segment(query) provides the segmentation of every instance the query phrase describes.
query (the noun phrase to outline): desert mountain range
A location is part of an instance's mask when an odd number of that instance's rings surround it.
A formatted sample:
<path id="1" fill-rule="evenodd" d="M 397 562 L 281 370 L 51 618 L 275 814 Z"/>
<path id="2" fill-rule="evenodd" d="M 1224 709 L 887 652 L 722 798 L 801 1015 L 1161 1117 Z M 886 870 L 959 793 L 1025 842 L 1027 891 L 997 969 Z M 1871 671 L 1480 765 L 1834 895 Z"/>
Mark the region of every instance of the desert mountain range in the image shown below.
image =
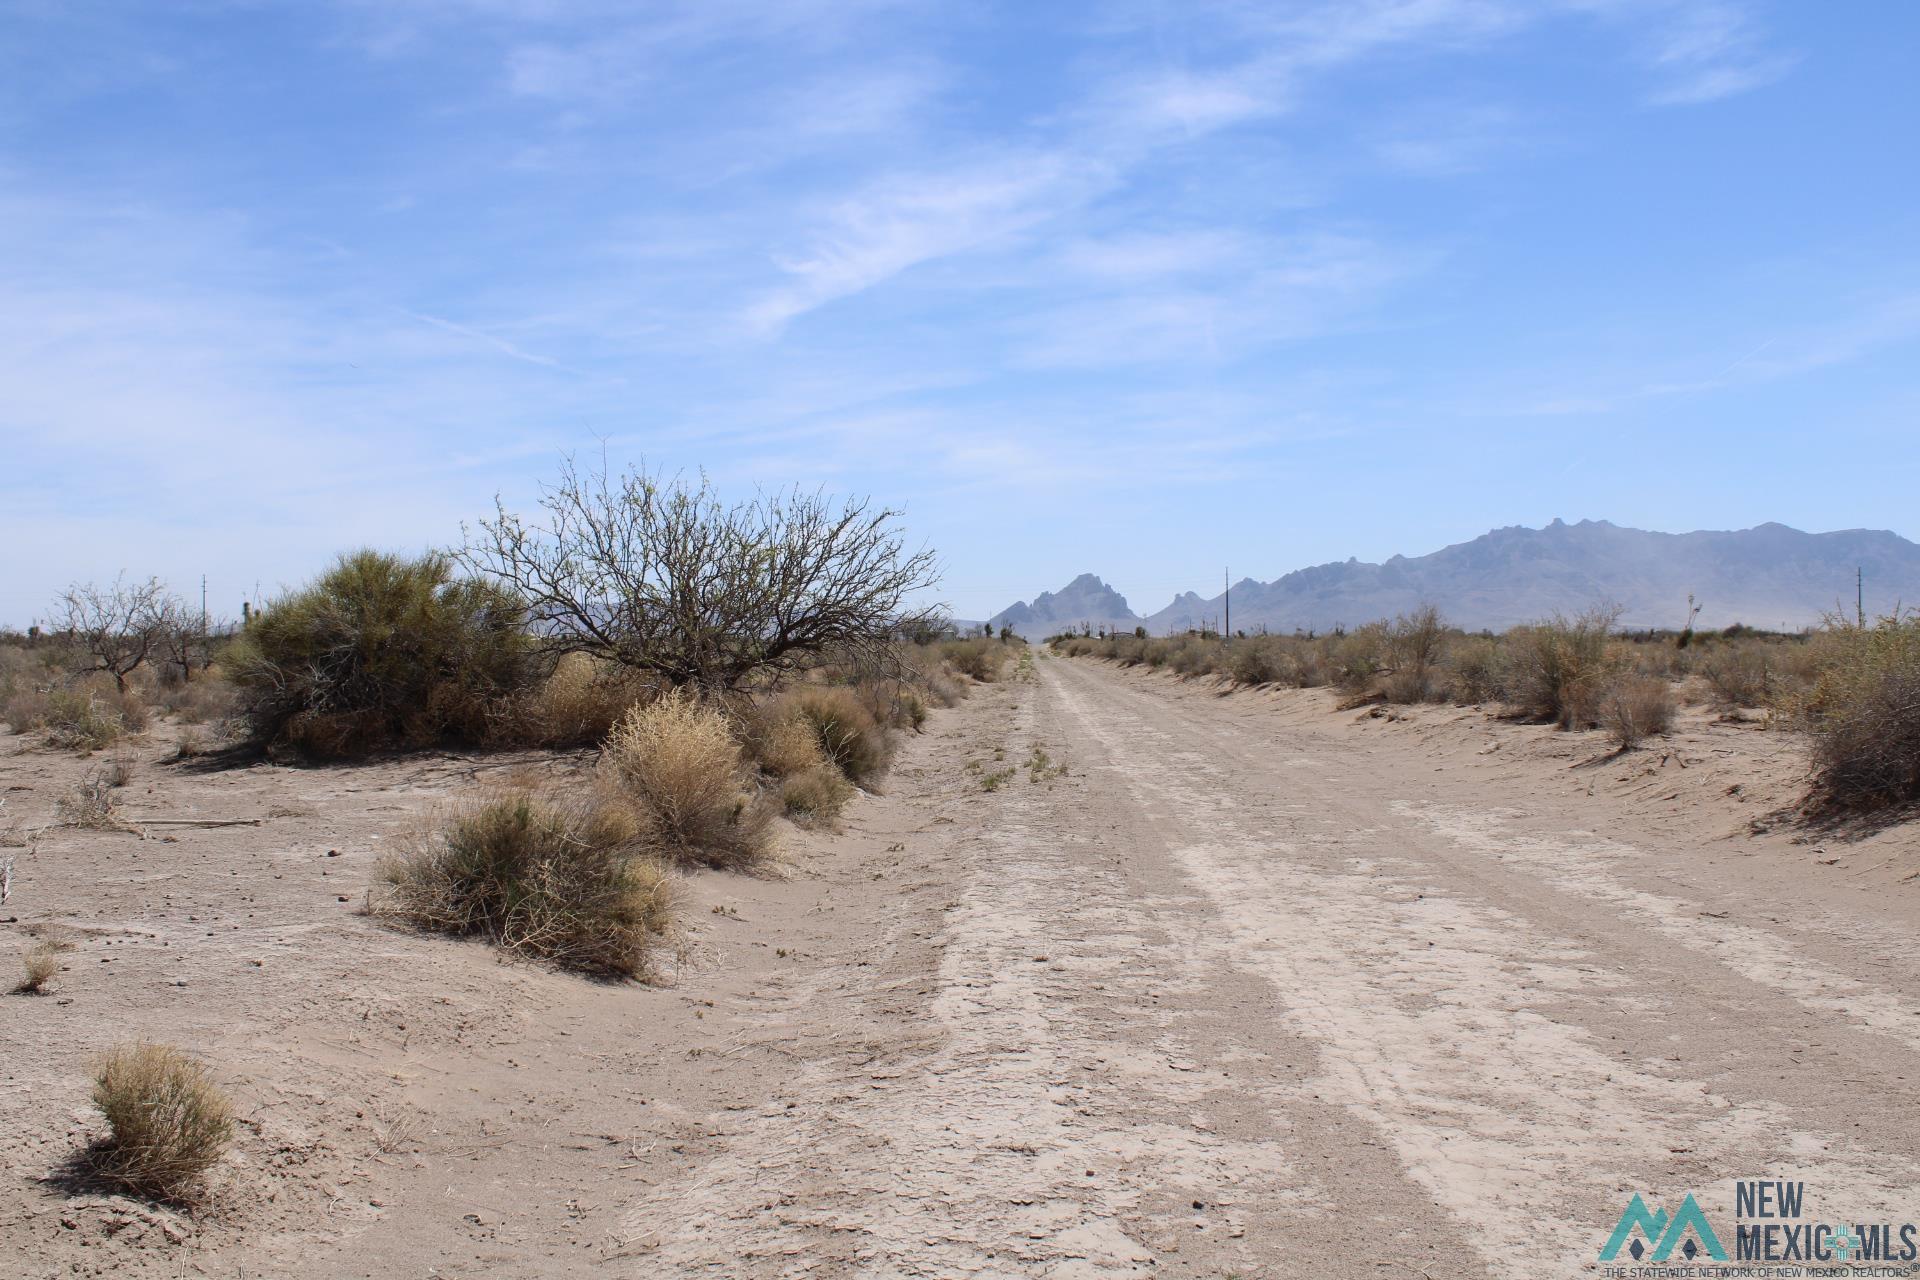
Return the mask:
<path id="1" fill-rule="evenodd" d="M 1793 629 L 1817 623 L 1825 612 L 1855 606 L 1855 569 L 1862 571 L 1869 615 L 1920 602 L 1920 546 L 1884 529 L 1808 533 L 1773 522 L 1738 531 L 1652 532 L 1590 519 L 1571 524 L 1557 519 L 1542 529 L 1509 526 L 1419 557 L 1396 556 L 1378 565 L 1352 559 L 1300 569 L 1266 583 L 1246 577 L 1231 588 L 1233 629 L 1283 632 L 1357 625 L 1431 602 L 1458 626 L 1496 630 L 1603 602 L 1620 604 L 1624 627 L 1677 627 L 1685 622 L 1689 593 L 1703 606 L 1697 625 L 1716 628 L 1738 622 L 1759 627 Z M 1007 607 L 989 621 L 1033 638 L 1086 624 L 1166 633 L 1219 622 L 1225 611 L 1222 597 L 1185 592 L 1157 612 L 1140 615 L 1105 581 L 1087 572 L 1060 589 Z"/>

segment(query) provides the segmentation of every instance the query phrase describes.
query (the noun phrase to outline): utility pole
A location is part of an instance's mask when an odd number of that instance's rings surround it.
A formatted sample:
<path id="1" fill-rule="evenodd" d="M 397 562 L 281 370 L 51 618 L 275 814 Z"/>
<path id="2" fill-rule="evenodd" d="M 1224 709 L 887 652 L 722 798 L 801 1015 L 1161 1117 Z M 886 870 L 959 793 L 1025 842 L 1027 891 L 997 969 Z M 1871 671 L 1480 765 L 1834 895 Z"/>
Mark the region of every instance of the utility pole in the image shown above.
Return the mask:
<path id="1" fill-rule="evenodd" d="M 1230 641 L 1232 636 L 1230 598 L 1230 570 L 1223 565 L 1223 593 L 1225 613 L 1225 620 L 1223 632 L 1223 642 Z"/>
<path id="2" fill-rule="evenodd" d="M 202 574 L 202 607 L 201 630 L 203 636 L 208 632 L 207 579 L 206 574 Z"/>
<path id="3" fill-rule="evenodd" d="M 1857 565 L 1856 572 L 1857 614 L 1857 622 L 1859 627 L 1864 630 L 1863 568 Z"/>

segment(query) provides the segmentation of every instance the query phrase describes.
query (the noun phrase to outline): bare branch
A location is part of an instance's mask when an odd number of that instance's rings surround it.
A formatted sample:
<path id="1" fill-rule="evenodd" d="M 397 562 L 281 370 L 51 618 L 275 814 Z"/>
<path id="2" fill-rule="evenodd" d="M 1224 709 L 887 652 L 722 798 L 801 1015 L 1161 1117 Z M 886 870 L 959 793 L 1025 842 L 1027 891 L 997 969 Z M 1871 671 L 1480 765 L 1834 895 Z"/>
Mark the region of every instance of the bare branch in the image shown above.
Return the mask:
<path id="1" fill-rule="evenodd" d="M 707 481 L 666 483 L 642 468 L 613 477 L 604 465 L 582 473 L 568 457 L 555 484 L 542 489 L 540 522 L 531 525 L 496 500 L 496 514 L 469 532 L 459 558 L 467 568 L 511 587 L 529 602 L 532 631 L 549 652 L 583 652 L 681 684 L 731 689 L 756 672 L 784 673 L 808 657 L 828 651 L 878 657 L 899 628 L 922 625 L 932 610 L 906 610 L 905 599 L 937 582 L 937 563 L 931 550 L 908 551 L 897 528 L 899 513 L 859 499 L 836 503 L 821 493 L 794 489 L 727 506 Z"/>

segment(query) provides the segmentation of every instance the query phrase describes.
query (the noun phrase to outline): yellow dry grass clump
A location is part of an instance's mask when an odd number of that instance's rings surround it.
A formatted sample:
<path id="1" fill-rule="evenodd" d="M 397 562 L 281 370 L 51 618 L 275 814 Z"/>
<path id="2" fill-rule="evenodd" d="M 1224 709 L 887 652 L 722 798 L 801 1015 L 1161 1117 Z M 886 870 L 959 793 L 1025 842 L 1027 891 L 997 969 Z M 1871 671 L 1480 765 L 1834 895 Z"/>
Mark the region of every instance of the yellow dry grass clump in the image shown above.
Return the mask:
<path id="1" fill-rule="evenodd" d="M 645 706 L 633 708 L 624 716 L 606 742 L 601 764 L 603 790 L 612 801 L 628 805 L 640 821 L 645 838 L 665 854 L 683 861 L 718 867 L 744 867 L 764 859 L 770 851 L 769 812 L 747 784 L 744 757 L 723 712 L 678 689 Z"/>
<path id="2" fill-rule="evenodd" d="M 789 815 L 804 822 L 831 823 L 853 794 L 853 788 L 836 767 L 822 763 L 785 779 L 780 790 L 782 804 Z"/>
<path id="3" fill-rule="evenodd" d="M 15 988 L 17 994 L 43 994 L 61 969 L 60 954 L 69 948 L 53 941 L 42 940 L 27 948 L 23 954 L 23 979 Z"/>
<path id="4" fill-rule="evenodd" d="M 777 709 L 803 723 L 811 734 L 822 756 L 853 783 L 872 784 L 884 773 L 892 755 L 887 730 L 853 689 L 842 686 L 800 686 L 786 693 L 777 705 Z"/>
<path id="5" fill-rule="evenodd" d="M 184 1201 L 192 1199 L 204 1174 L 217 1163 L 230 1141 L 233 1124 L 231 1104 L 202 1064 L 175 1047 L 142 1042 L 117 1047 L 103 1058 L 94 1080 L 93 1101 L 106 1118 L 110 1132 L 90 1152 L 91 1167 L 102 1180 L 135 1194 L 159 1200 Z"/>

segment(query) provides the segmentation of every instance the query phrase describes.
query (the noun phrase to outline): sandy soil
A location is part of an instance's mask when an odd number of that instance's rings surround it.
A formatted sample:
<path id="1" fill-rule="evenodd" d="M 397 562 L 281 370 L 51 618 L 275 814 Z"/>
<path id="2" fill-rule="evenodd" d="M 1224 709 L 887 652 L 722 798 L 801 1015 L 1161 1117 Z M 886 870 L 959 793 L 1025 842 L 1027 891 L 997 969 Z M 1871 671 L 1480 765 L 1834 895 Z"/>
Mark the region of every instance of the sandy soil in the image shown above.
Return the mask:
<path id="1" fill-rule="evenodd" d="M 1236 693 L 1089 662 L 1041 658 L 1029 678 L 983 689 L 907 745 L 883 795 L 858 799 L 841 834 L 789 832 L 784 876 L 689 878 L 690 949 L 667 987 L 597 985 L 448 941 L 390 931 L 357 912 L 371 863 L 410 820 L 519 762 L 564 779 L 583 759 L 431 757 L 345 769 L 198 770 L 168 762 L 164 733 L 143 747 L 123 807 L 134 819 L 259 819 L 259 826 L 146 825 L 146 836 L 56 828 L 21 850 L 0 951 L 54 925 L 76 942 L 54 996 L 0 998 L 0 1275 L 420 1276 L 994 1276 L 1531 1277 L 1587 1274 L 1630 1192 L 1669 1202 L 1691 1189 L 1711 1217 L 1731 1219 L 1734 1176 L 1805 1177 L 1813 1213 L 1854 1222 L 1919 1218 L 1920 832 L 1812 833 L 1780 818 L 1800 780 L 1792 739 L 1692 713 L 1675 739 L 1615 758 L 1600 738 L 1491 722 L 1474 711 L 1336 712 L 1323 692 Z M 237 1095 L 245 1124 L 209 1209 L 191 1216 L 74 1188 L 59 1172 L 99 1123 L 86 1104 L 87 1065 L 104 1045 L 142 1034 L 202 1052 Z M 2 738 L 4 815 L 38 827 L 88 763 Z"/>

